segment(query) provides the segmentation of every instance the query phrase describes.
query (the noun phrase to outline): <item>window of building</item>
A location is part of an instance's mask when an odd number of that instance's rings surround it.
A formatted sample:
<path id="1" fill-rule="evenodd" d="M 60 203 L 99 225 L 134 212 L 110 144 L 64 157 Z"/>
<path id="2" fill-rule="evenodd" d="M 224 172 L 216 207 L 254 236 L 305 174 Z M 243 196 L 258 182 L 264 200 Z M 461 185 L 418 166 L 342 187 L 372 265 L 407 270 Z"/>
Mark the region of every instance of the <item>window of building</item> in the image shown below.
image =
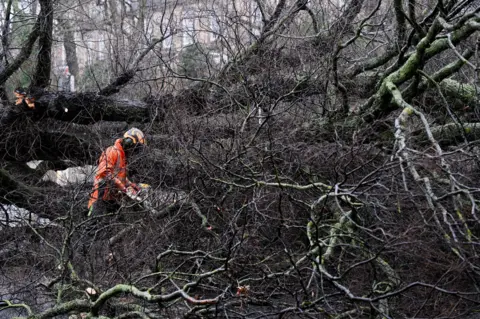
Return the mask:
<path id="1" fill-rule="evenodd" d="M 212 15 L 211 17 L 210 15 L 210 41 L 214 41 L 218 38 L 221 33 L 220 25 L 218 19 L 218 17 Z"/>
<path id="2" fill-rule="evenodd" d="M 162 41 L 162 44 L 163 48 L 167 49 L 172 47 L 173 39 L 173 35 L 171 27 L 167 27 L 165 33 L 166 38 Z"/>
<path id="3" fill-rule="evenodd" d="M 99 38 L 98 49 L 98 59 L 100 60 L 104 60 L 106 55 L 105 37 L 106 36 L 102 33 Z"/>
<path id="4" fill-rule="evenodd" d="M 86 65 L 90 66 L 92 65 L 94 61 L 92 51 L 91 53 L 91 49 L 87 48 L 86 57 Z"/>
<path id="5" fill-rule="evenodd" d="M 251 20 L 252 26 L 252 32 L 255 36 L 259 36 L 261 32 L 262 26 L 263 25 L 261 12 L 259 8 L 257 7 L 255 7 L 252 16 L 252 22 Z"/>
<path id="6" fill-rule="evenodd" d="M 29 7 L 31 6 L 31 2 L 29 1 L 22 0 L 20 1 L 19 2 L 21 10 L 25 10 Z"/>
<path id="7" fill-rule="evenodd" d="M 62 44 L 62 46 L 60 46 L 60 50 L 61 60 L 62 65 L 66 64 L 66 53 L 65 48 Z"/>
<path id="8" fill-rule="evenodd" d="M 225 54 L 221 52 L 211 51 L 209 54 L 211 60 L 210 61 L 217 65 L 223 65 L 227 63 L 228 61 L 228 56 Z"/>
<path id="9" fill-rule="evenodd" d="M 194 15 L 193 10 L 190 9 L 185 12 L 184 18 L 182 22 L 183 28 L 183 39 L 182 41 L 184 46 L 190 45 L 194 42 L 195 34 L 195 19 Z"/>

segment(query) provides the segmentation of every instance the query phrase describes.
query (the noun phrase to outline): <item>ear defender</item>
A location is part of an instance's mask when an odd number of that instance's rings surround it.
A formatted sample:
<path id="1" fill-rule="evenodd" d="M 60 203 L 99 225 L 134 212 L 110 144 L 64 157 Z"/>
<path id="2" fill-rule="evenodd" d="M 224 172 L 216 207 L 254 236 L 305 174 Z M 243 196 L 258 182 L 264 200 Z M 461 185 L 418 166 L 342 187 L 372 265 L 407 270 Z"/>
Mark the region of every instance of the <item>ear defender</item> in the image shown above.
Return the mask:
<path id="1" fill-rule="evenodd" d="M 126 137 L 128 138 L 124 138 L 124 146 L 128 147 L 126 148 L 134 146 L 137 143 L 135 142 L 133 137 Z"/>

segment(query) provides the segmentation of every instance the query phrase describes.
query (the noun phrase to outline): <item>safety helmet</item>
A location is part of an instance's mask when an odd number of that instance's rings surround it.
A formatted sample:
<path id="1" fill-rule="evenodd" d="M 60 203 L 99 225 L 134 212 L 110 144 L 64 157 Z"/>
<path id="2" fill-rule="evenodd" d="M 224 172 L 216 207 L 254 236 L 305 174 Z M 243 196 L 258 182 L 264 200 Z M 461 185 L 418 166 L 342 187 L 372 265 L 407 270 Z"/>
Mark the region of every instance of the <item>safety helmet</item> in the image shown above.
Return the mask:
<path id="1" fill-rule="evenodd" d="M 17 87 L 14 91 L 15 95 L 19 95 L 26 96 L 27 92 L 26 94 L 26 89 L 21 87 Z"/>
<path id="2" fill-rule="evenodd" d="M 141 144 L 146 145 L 146 142 L 144 133 L 140 130 L 136 128 L 131 128 L 124 134 L 124 138 L 129 138 L 132 140 L 133 144 Z"/>

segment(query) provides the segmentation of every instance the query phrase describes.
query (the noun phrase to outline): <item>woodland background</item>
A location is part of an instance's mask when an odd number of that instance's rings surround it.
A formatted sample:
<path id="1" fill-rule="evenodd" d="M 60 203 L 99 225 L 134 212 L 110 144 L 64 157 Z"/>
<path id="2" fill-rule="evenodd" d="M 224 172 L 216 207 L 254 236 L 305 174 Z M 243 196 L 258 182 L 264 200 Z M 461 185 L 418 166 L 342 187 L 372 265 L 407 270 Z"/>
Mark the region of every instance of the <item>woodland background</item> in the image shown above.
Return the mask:
<path id="1" fill-rule="evenodd" d="M 479 237 L 480 169 L 478 85 L 480 2 L 473 0 L 350 0 L 344 2 L 309 0 L 120 1 L 104 0 L 6 0 L 1 3 L 0 96 L 0 308 L 1 318 L 185 318 L 477 318 L 480 307 Z M 44 178 L 46 172 L 94 166 L 102 150 L 132 126 L 145 131 L 149 148 L 128 162 L 132 181 L 151 184 L 153 190 L 149 198 L 159 215 L 125 200 L 120 211 L 88 219 L 86 214 L 92 171 L 66 184 Z M 36 100 L 35 111 L 15 104 L 13 90 L 22 85 Z M 75 92 L 58 84 L 67 67 L 75 79 Z"/>

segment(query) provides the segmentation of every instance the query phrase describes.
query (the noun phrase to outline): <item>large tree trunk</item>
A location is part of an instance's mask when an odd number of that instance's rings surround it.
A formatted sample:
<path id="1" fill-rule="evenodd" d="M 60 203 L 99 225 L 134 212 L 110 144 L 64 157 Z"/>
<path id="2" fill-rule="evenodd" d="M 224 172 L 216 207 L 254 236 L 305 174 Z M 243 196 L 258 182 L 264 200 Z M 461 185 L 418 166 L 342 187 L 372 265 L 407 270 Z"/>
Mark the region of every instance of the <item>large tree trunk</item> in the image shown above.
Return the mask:
<path id="1" fill-rule="evenodd" d="M 1 45 L 2 45 L 0 53 L 0 73 L 6 69 L 7 65 L 7 56 L 9 49 L 9 31 L 11 23 L 10 19 L 11 15 L 11 9 L 13 0 L 8 0 L 7 4 L 3 11 L 5 13 L 5 17 L 4 22 L 1 33 L 2 40 L 1 41 Z M 0 103 L 4 103 L 8 100 L 4 83 L 0 85 Z"/>
<path id="2" fill-rule="evenodd" d="M 76 48 L 75 35 L 69 22 L 65 20 L 62 25 L 63 29 L 63 35 L 64 47 L 66 56 L 66 60 L 69 71 L 76 79 L 78 79 L 79 71 L 78 58 L 77 60 Z"/>
<path id="3" fill-rule="evenodd" d="M 146 122 L 150 120 L 150 108 L 147 103 L 139 101 L 125 100 L 115 99 L 98 95 L 94 93 L 66 93 L 62 92 L 56 93 L 48 92 L 35 102 L 35 110 L 21 110 L 16 107 L 0 110 L 0 124 L 7 124 L 12 123 L 18 118 L 29 117 L 34 121 L 38 121 L 45 117 L 67 122 L 83 124 L 91 124 L 100 121 L 117 121 L 140 122 Z"/>
<path id="4" fill-rule="evenodd" d="M 47 88 L 50 84 L 51 58 L 53 27 L 53 0 L 40 0 L 41 9 L 39 16 L 42 22 L 40 26 L 40 33 L 38 45 L 39 45 L 39 50 L 36 68 L 32 83 L 32 86 L 40 88 Z"/>

